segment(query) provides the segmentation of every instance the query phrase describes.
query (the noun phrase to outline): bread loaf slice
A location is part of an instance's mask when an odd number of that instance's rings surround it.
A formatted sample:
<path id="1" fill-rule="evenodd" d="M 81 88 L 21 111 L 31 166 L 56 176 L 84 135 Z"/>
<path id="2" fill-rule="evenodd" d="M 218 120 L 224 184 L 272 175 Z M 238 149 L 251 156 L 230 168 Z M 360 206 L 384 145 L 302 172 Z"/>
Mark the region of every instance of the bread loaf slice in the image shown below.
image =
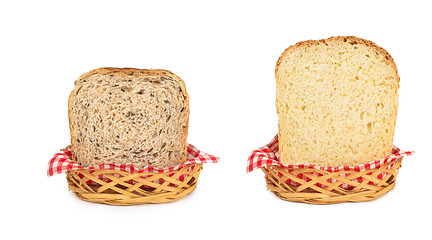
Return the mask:
<path id="1" fill-rule="evenodd" d="M 387 51 L 370 41 L 351 36 L 344 37 L 340 36 L 321 40 L 312 40 L 301 42 L 287 48 L 277 61 L 275 72 L 277 89 L 276 104 L 279 121 L 279 143 L 280 161 L 284 164 L 313 164 L 321 166 L 351 166 L 380 159 L 391 153 L 398 106 L 399 77 L 394 60 Z"/>
<path id="2" fill-rule="evenodd" d="M 105 163 L 132 163 L 135 167 L 142 168 L 148 165 L 159 168 L 171 167 L 183 163 L 187 157 L 187 141 L 189 110 L 189 98 L 184 83 L 178 76 L 167 70 L 150 70 L 127 68 L 99 68 L 84 74 L 75 82 L 75 86 L 69 97 L 68 107 L 72 154 L 75 162 L 84 167 Z"/>

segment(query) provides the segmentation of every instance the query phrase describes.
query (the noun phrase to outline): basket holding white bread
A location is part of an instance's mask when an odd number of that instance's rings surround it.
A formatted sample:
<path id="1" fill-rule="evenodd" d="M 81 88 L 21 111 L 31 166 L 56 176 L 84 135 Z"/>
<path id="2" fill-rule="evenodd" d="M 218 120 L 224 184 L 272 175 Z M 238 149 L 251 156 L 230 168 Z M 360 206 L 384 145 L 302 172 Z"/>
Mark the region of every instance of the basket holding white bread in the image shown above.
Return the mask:
<path id="1" fill-rule="evenodd" d="M 367 201 L 377 198 L 392 189 L 403 157 L 414 152 L 402 151 L 393 145 L 398 103 L 399 77 L 395 62 L 388 52 L 370 41 L 351 36 L 340 36 L 319 40 L 311 40 L 300 42 L 287 48 L 278 59 L 275 70 L 276 86 L 276 105 L 279 122 L 278 134 L 271 143 L 252 152 L 248 160 L 247 172 L 260 168 L 264 171 L 268 189 L 272 190 L 279 198 L 290 201 L 320 204 Z"/>

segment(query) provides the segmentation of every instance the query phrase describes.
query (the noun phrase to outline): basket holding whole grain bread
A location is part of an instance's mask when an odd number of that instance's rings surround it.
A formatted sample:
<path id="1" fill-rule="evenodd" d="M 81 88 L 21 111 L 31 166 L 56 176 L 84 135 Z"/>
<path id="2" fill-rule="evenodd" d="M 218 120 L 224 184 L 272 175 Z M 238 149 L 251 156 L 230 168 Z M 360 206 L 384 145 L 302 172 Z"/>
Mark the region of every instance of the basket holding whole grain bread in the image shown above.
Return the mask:
<path id="1" fill-rule="evenodd" d="M 366 201 L 379 197 L 393 188 L 403 156 L 411 155 L 413 152 L 403 152 L 393 145 L 393 141 L 398 105 L 399 78 L 395 62 L 388 52 L 370 41 L 351 36 L 341 36 L 320 40 L 312 40 L 301 42 L 287 48 L 278 59 L 275 71 L 276 83 L 276 105 L 279 122 L 279 133 L 270 144 L 251 152 L 248 163 L 248 172 L 261 168 L 264 172 L 268 188 L 283 200 L 320 204 Z"/>
<path id="2" fill-rule="evenodd" d="M 82 199 L 87 201 L 117 205 L 131 205 L 145 203 L 160 203 L 178 200 L 194 190 L 203 164 L 207 162 L 217 162 L 218 158 L 200 151 L 187 142 L 189 115 L 189 99 L 184 82 L 176 75 L 167 70 L 123 68 L 101 68 L 85 73 L 75 82 L 75 86 L 70 95 L 68 107 L 71 145 L 55 155 L 49 164 L 48 175 L 66 172 L 69 189 Z"/>

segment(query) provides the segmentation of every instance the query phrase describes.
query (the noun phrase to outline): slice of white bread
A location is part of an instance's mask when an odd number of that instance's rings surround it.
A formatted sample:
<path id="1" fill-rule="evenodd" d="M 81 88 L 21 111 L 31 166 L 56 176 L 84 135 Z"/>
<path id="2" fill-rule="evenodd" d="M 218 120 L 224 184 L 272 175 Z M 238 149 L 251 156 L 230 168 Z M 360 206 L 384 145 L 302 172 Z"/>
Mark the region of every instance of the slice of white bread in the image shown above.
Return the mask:
<path id="1" fill-rule="evenodd" d="M 150 70 L 126 68 L 99 68 L 84 74 L 75 82 L 75 86 L 69 97 L 68 107 L 72 154 L 75 162 L 84 167 L 104 163 L 132 163 L 135 167 L 142 168 L 148 165 L 160 168 L 171 167 L 185 162 L 187 157 L 187 140 L 189 113 L 189 99 L 184 82 L 178 76 L 167 70 Z"/>
<path id="2" fill-rule="evenodd" d="M 351 166 L 381 159 L 391 153 L 398 106 L 398 100 L 399 78 L 394 60 L 387 51 L 370 41 L 351 36 L 342 36 L 319 40 L 312 40 L 301 42 L 287 48 L 278 60 L 275 71 L 277 89 L 276 104 L 279 121 L 279 150 L 281 164 L 312 164 L 320 166 Z"/>

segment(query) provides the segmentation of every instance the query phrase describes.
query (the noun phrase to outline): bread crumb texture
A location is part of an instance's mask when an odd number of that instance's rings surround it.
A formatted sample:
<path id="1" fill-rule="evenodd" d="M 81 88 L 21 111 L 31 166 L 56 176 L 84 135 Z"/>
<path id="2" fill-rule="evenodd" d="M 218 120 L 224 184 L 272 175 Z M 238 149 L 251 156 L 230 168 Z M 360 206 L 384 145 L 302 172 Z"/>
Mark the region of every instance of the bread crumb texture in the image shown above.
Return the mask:
<path id="1" fill-rule="evenodd" d="M 287 48 L 278 60 L 275 72 L 277 89 L 276 104 L 279 121 L 279 143 L 280 161 L 284 164 L 314 164 L 320 166 L 351 166 L 380 159 L 391 153 L 398 106 L 398 100 L 399 78 L 394 61 L 388 52 L 369 41 L 355 37 L 333 37 L 322 40 L 312 40 L 301 42 Z"/>
<path id="2" fill-rule="evenodd" d="M 167 70 L 152 70 L 125 68 L 100 68 L 84 74 L 75 82 L 75 86 L 69 97 L 69 113 L 72 153 L 75 162 L 84 167 L 104 163 L 132 163 L 135 167 L 142 168 L 148 165 L 161 168 L 170 167 L 183 163 L 186 159 L 186 155 L 189 112 L 189 98 L 184 83 L 179 77 Z"/>

